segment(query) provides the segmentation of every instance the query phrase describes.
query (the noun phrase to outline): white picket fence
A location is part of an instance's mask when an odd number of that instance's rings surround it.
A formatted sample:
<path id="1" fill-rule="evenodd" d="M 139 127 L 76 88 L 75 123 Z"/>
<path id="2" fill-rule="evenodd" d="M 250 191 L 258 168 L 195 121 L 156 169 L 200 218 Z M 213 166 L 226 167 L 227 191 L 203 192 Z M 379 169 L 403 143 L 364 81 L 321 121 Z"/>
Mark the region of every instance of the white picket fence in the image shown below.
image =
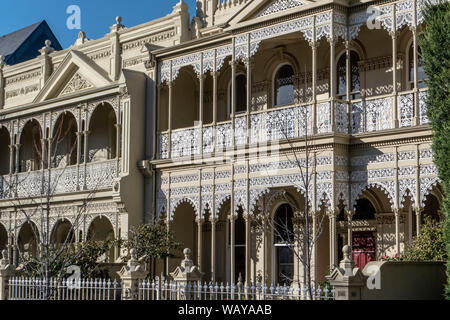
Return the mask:
<path id="1" fill-rule="evenodd" d="M 241 283 L 235 284 L 203 283 L 193 282 L 183 283 L 172 281 L 162 278 L 156 277 L 154 281 L 144 280 L 139 282 L 139 290 L 138 299 L 141 300 L 335 300 L 335 289 L 328 286 L 312 286 L 311 291 L 305 286 L 288 286 L 272 285 L 268 286 L 260 283 L 257 284 L 245 285 Z"/>
<path id="2" fill-rule="evenodd" d="M 248 285 L 240 283 L 234 284 L 189 282 L 185 283 L 167 280 L 163 277 L 157 277 L 153 280 L 143 280 L 138 282 L 137 300 L 335 300 L 335 290 L 327 286 L 313 286 L 310 291 L 306 286 L 266 285 L 259 283 Z M 51 279 L 47 282 L 43 279 L 33 278 L 15 277 L 8 280 L 8 300 L 121 300 L 123 284 L 116 280 L 94 279 L 80 279 L 76 280 L 60 279 Z"/>
<path id="3" fill-rule="evenodd" d="M 50 279 L 47 283 L 46 279 L 15 277 L 9 280 L 8 284 L 9 300 L 121 300 L 122 284 L 115 281 L 100 279 L 81 279 L 75 280 L 59 279 Z"/>

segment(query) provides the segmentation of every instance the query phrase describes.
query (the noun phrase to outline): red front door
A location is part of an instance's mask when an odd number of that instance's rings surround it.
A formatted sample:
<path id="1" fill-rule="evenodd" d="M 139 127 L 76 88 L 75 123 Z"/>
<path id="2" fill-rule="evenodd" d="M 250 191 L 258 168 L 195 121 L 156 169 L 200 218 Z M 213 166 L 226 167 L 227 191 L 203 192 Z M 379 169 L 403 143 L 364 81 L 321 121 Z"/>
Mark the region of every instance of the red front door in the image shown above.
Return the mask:
<path id="1" fill-rule="evenodd" d="M 373 232 L 362 231 L 360 232 L 353 232 L 353 259 L 355 262 L 355 266 L 361 269 L 363 269 L 368 262 L 376 260 L 376 241 Z"/>

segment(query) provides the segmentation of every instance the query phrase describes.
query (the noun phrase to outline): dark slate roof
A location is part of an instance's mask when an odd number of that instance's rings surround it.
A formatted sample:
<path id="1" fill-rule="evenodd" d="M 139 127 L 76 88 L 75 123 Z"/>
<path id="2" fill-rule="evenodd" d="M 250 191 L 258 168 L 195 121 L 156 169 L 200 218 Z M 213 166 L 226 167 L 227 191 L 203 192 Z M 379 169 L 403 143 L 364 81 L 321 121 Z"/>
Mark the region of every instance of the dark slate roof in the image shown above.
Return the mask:
<path id="1" fill-rule="evenodd" d="M 41 21 L 21 29 L 5 35 L 0 36 L 0 55 L 4 56 L 7 63 L 10 64 L 19 63 L 22 57 L 12 57 L 16 54 L 24 57 L 24 51 L 28 46 L 30 50 L 31 43 L 36 41 L 36 39 L 45 36 L 52 41 L 52 47 L 57 50 L 61 50 L 62 48 L 45 20 Z M 25 55 L 27 59 L 37 56 L 39 52 L 27 52 Z M 45 38 L 40 45 L 40 48 L 44 46 Z M 12 60 L 8 63 L 8 57 Z M 32 43 L 35 47 L 36 44 Z"/>

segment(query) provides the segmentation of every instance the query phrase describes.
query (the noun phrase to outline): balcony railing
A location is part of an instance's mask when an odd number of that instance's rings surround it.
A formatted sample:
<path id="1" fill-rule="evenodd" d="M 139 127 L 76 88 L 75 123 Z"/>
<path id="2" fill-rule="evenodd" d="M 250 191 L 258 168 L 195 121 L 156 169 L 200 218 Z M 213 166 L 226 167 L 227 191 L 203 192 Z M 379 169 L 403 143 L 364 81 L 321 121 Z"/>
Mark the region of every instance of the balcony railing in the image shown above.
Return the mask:
<path id="1" fill-rule="evenodd" d="M 158 159 L 177 158 L 222 152 L 226 149 L 252 144 L 259 144 L 303 137 L 314 134 L 326 134 L 332 132 L 358 134 L 395 128 L 394 113 L 395 99 L 397 99 L 398 121 L 400 128 L 415 125 L 415 100 L 418 104 L 418 124 L 423 125 L 429 123 L 426 104 L 427 93 L 426 89 L 417 92 L 413 91 L 399 93 L 397 96 L 392 95 L 378 96 L 364 99 L 352 100 L 349 106 L 347 102 L 339 100 L 329 101 L 331 100 L 321 101 L 316 104 L 315 126 L 313 126 L 313 104 L 306 104 L 277 108 L 236 116 L 234 120 L 234 133 L 232 121 L 220 122 L 215 125 L 209 125 L 173 130 L 171 133 L 170 152 L 169 156 L 169 132 L 163 132 L 158 135 L 159 146 Z M 334 110 L 334 122 L 332 118 L 332 106 Z M 249 125 L 247 129 L 247 116 Z M 347 113 L 350 108 L 350 115 Z"/>
<path id="2" fill-rule="evenodd" d="M 65 167 L 63 168 L 53 168 L 50 170 L 40 170 L 14 174 L 10 175 L 0 176 L 0 199 L 6 199 L 12 197 L 25 198 L 36 197 L 49 194 L 54 195 L 79 191 L 81 190 L 96 191 L 111 188 L 113 184 L 113 180 L 119 176 L 120 167 L 117 159 L 105 161 L 89 163 L 85 166 L 84 164 Z M 50 189 L 47 188 L 50 184 Z"/>

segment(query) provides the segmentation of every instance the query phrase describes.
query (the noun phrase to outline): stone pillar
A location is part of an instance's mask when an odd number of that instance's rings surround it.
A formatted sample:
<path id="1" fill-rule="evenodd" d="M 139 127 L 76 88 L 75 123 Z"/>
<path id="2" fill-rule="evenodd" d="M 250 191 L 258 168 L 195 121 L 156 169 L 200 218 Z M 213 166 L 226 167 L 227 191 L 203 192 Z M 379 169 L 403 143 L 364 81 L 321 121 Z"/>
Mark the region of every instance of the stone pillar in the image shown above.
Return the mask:
<path id="1" fill-rule="evenodd" d="M 196 282 L 201 283 L 202 278 L 204 274 L 195 266 L 193 262 L 190 258 L 191 251 L 189 248 L 185 248 L 183 251 L 185 258 L 181 263 L 181 265 L 176 268 L 174 272 L 170 273 L 170 275 L 177 284 L 177 286 L 182 289 L 177 291 L 178 296 L 177 299 L 180 300 L 192 300 L 195 293 L 191 292 L 186 292 L 186 288 L 189 283 Z"/>
<path id="2" fill-rule="evenodd" d="M 122 267 L 118 274 L 123 282 L 122 293 L 122 300 L 137 300 L 139 292 L 139 282 L 145 279 L 148 272 L 143 269 L 140 264 L 136 257 L 136 251 L 134 248 L 130 250 L 131 255 L 131 259 L 128 261 L 127 265 Z"/>
<path id="3" fill-rule="evenodd" d="M 347 245 L 343 247 L 343 260 L 340 262 L 339 267 L 336 267 L 329 276 L 326 276 L 327 280 L 329 280 L 330 284 L 335 290 L 335 300 L 361 300 L 361 292 L 366 282 L 366 278 L 362 272 L 359 268 L 354 268 L 355 262 L 351 258 L 351 254 L 352 252 L 350 247 Z"/>
<path id="4" fill-rule="evenodd" d="M 0 261 L 0 301 L 3 300 L 7 300 L 8 298 L 9 293 L 8 291 L 9 287 L 8 283 L 11 277 L 13 277 L 15 273 L 15 269 L 14 266 L 9 263 L 8 254 L 6 249 L 5 248 L 2 252 L 2 258 Z"/>

